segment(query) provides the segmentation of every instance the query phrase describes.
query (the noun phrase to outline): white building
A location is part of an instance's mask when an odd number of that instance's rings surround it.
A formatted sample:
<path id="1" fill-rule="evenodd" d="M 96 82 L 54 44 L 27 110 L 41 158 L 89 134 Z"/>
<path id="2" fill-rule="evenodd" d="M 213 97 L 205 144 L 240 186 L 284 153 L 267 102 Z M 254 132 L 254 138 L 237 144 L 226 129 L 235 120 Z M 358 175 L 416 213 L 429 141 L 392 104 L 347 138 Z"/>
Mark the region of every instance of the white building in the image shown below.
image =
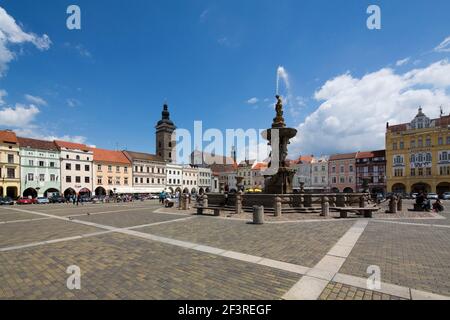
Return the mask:
<path id="1" fill-rule="evenodd" d="M 182 192 L 183 180 L 183 166 L 181 165 L 174 164 L 168 163 L 165 170 L 166 172 L 166 190 L 171 193 L 174 194 L 177 192 L 181 193 Z"/>
<path id="2" fill-rule="evenodd" d="M 311 176 L 311 164 L 313 157 L 311 156 L 301 156 L 296 160 L 291 162 L 291 167 L 296 170 L 293 180 L 293 190 L 299 190 L 303 184 L 304 190 L 312 189 Z"/>
<path id="3" fill-rule="evenodd" d="M 254 189 L 255 188 L 264 189 L 265 185 L 265 181 L 264 172 L 268 168 L 268 164 L 263 162 L 257 162 L 252 166 L 251 173 L 251 183 Z"/>
<path id="4" fill-rule="evenodd" d="M 324 156 L 321 156 L 323 157 L 317 159 L 315 158 L 314 157 L 311 163 L 311 186 L 314 190 L 321 191 L 319 190 L 325 191 L 328 187 L 328 157 Z"/>
<path id="5" fill-rule="evenodd" d="M 198 179 L 197 184 L 199 189 L 199 193 L 206 192 L 211 192 L 212 186 L 212 172 L 210 168 L 198 168 Z"/>
<path id="6" fill-rule="evenodd" d="M 198 180 L 199 169 L 188 165 L 187 165 L 183 167 L 182 187 L 183 193 L 188 193 L 197 194 L 199 189 L 197 184 Z"/>
<path id="7" fill-rule="evenodd" d="M 61 141 L 56 140 L 55 143 L 60 151 L 61 163 L 61 191 L 65 196 L 78 194 L 83 195 L 92 195 L 93 183 L 92 179 L 93 173 L 93 153 L 90 147 L 83 144 Z"/>

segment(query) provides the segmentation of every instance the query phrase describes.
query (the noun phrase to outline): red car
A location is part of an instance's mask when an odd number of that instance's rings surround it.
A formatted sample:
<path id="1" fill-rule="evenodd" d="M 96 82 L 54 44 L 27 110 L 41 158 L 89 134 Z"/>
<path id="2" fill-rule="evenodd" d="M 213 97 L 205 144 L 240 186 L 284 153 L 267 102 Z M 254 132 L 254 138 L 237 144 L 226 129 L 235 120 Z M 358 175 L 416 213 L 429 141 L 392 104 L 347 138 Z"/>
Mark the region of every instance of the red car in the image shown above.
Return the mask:
<path id="1" fill-rule="evenodd" d="M 23 197 L 19 198 L 16 202 L 18 205 L 29 204 L 35 204 L 36 202 L 36 200 L 34 199 L 24 198 Z"/>

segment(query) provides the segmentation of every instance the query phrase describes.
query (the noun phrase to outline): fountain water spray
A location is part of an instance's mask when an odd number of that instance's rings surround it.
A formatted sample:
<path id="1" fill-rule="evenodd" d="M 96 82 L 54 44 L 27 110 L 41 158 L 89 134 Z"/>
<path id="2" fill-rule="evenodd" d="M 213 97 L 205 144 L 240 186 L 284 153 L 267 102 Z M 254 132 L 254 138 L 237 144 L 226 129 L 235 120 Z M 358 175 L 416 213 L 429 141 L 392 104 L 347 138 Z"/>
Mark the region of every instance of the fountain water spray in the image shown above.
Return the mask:
<path id="1" fill-rule="evenodd" d="M 281 78 L 284 82 L 287 89 L 289 89 L 289 78 L 287 73 L 284 67 L 283 66 L 279 66 L 277 69 L 277 73 L 276 88 L 276 95 L 279 95 L 279 84 Z"/>

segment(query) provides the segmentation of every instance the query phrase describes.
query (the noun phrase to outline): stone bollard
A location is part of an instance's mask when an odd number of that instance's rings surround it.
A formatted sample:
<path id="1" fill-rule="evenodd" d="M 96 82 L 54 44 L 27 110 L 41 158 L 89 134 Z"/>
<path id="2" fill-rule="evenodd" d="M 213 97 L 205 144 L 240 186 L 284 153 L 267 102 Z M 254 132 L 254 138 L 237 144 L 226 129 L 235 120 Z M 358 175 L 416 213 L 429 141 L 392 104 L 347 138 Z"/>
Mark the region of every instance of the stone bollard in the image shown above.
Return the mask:
<path id="1" fill-rule="evenodd" d="M 359 197 L 359 207 L 361 208 L 365 208 L 366 206 L 365 196 L 363 195 Z M 362 211 L 358 213 L 360 214 L 358 215 L 363 215 L 364 213 L 364 211 Z"/>
<path id="2" fill-rule="evenodd" d="M 304 197 L 301 193 L 299 196 L 299 207 L 302 208 L 304 207 Z"/>
<path id="3" fill-rule="evenodd" d="M 397 203 L 397 211 L 400 211 L 401 213 L 402 209 L 402 199 L 403 198 L 399 197 Z"/>
<path id="4" fill-rule="evenodd" d="M 182 199 L 183 195 L 181 194 L 179 194 L 178 199 L 178 209 L 181 210 L 182 208 Z"/>
<path id="5" fill-rule="evenodd" d="M 242 210 L 242 191 L 238 191 L 236 195 L 235 210 L 235 214 L 241 214 Z"/>
<path id="6" fill-rule="evenodd" d="M 187 210 L 189 209 L 188 200 L 188 196 L 185 194 L 183 194 L 182 201 L 182 210 Z"/>
<path id="7" fill-rule="evenodd" d="M 255 206 L 257 205 L 253 206 L 253 224 L 264 224 L 264 206 Z"/>
<path id="8" fill-rule="evenodd" d="M 279 197 L 275 197 L 274 200 L 274 215 L 276 216 L 280 216 L 282 213 L 282 199 Z"/>
<path id="9" fill-rule="evenodd" d="M 396 196 L 392 196 L 389 203 L 389 213 L 396 214 L 397 212 L 397 200 Z"/>
<path id="10" fill-rule="evenodd" d="M 329 216 L 329 214 L 330 206 L 328 196 L 327 198 L 326 196 L 322 198 L 322 211 L 321 216 L 325 216 L 325 217 Z"/>
<path id="11" fill-rule="evenodd" d="M 207 208 L 208 206 L 208 197 L 205 193 L 203 196 L 203 207 Z"/>

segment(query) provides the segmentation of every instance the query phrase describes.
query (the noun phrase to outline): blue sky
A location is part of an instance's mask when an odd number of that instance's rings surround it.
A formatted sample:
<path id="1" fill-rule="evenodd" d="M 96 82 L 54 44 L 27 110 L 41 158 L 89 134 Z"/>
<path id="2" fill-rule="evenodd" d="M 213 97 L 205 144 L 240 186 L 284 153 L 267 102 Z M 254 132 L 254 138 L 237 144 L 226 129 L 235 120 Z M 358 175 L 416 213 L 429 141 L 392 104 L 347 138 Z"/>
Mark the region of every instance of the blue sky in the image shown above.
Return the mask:
<path id="1" fill-rule="evenodd" d="M 178 127 L 191 129 L 195 120 L 203 120 L 203 128 L 265 128 L 270 125 L 274 112 L 270 107 L 275 91 L 275 76 L 278 65 L 284 66 L 289 76 L 291 98 L 286 111 L 288 124 L 300 129 L 319 131 L 313 135 L 303 135 L 297 139 L 293 153 L 329 153 L 350 151 L 354 149 L 382 147 L 383 141 L 379 128 L 367 131 L 370 142 L 345 143 L 358 133 L 338 130 L 334 133 L 345 138 L 337 143 L 321 123 L 325 121 L 330 128 L 350 125 L 342 119 L 317 111 L 328 101 L 339 110 L 340 90 L 329 95 L 324 90 L 326 82 L 350 75 L 354 81 L 389 67 L 394 75 L 403 76 L 412 70 L 428 70 L 433 63 L 442 62 L 437 73 L 445 79 L 438 84 L 425 81 L 406 85 L 406 89 L 429 88 L 433 97 L 409 101 L 402 109 L 406 115 L 395 116 L 395 111 L 388 116 L 379 116 L 378 121 L 384 128 L 386 120 L 399 121 L 412 118 L 418 103 L 424 103 L 431 116 L 437 116 L 437 103 L 447 103 L 450 80 L 443 73 L 447 67 L 448 50 L 433 50 L 450 35 L 450 2 L 446 0 L 420 1 L 377 1 L 345 0 L 323 1 L 251 0 L 193 1 L 131 0 L 126 2 L 115 0 L 64 1 L 2 0 L 0 5 L 24 32 L 38 36 L 47 35 L 52 42 L 45 51 L 28 42 L 7 44 L 7 49 L 15 55 L 0 80 L 0 87 L 6 94 L 0 96 L 0 109 L 17 108 L 17 103 L 29 107 L 32 102 L 38 110 L 26 123 L 0 122 L 1 129 L 7 127 L 42 137 L 74 137 L 104 148 L 123 148 L 154 152 L 154 124 L 160 117 L 162 104 L 167 100 L 172 116 Z M 82 31 L 67 30 L 66 25 L 66 7 L 71 4 L 79 4 L 82 14 Z M 371 4 L 378 4 L 382 11 L 382 30 L 368 30 L 366 26 L 366 9 Z M 305 118 L 315 114 L 319 117 L 314 125 L 305 123 Z M 367 93 L 360 104 L 371 104 L 375 98 Z M 340 116 L 350 117 L 354 112 L 352 104 L 348 104 L 348 116 L 339 111 Z M 26 98 L 26 94 L 43 99 L 42 103 Z M 373 115 L 376 109 L 358 116 Z M 377 105 L 382 106 L 384 97 L 380 97 Z M 402 64 L 397 61 L 408 59 Z"/>

